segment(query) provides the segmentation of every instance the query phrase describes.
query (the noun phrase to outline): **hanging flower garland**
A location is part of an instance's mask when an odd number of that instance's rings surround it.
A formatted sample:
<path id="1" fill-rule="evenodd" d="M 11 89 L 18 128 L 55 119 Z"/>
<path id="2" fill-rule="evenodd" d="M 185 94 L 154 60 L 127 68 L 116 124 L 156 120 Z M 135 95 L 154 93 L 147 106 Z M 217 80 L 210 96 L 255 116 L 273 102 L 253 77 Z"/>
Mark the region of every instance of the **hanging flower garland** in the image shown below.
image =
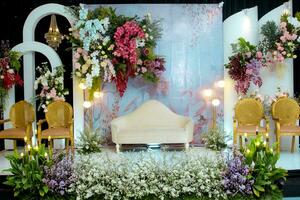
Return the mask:
<path id="1" fill-rule="evenodd" d="M 291 16 L 286 13 L 281 16 L 280 24 L 278 27 L 274 21 L 269 21 L 261 27 L 261 33 L 263 37 L 258 46 L 253 45 L 251 44 L 243 38 L 239 38 L 237 44 L 232 44 L 233 56 L 229 57 L 229 63 L 224 65 L 228 69 L 228 73 L 231 79 L 235 80 L 235 89 L 238 94 L 246 95 L 251 84 L 252 83 L 260 88 L 263 83 L 260 74 L 260 69 L 263 67 L 271 67 L 278 63 L 283 63 L 286 58 L 296 58 L 295 52 L 300 46 L 300 13 L 297 13 L 295 18 Z"/>
<path id="2" fill-rule="evenodd" d="M 262 54 L 260 51 L 256 51 L 256 47 L 244 39 L 239 37 L 238 43 L 232 45 L 234 55 L 229 58 L 229 63 L 224 66 L 228 69 L 229 76 L 235 81 L 235 89 L 238 94 L 246 94 L 249 88 L 251 83 L 257 86 L 261 87 L 262 83 L 262 80 L 260 76 L 259 71 L 264 65 Z"/>
<path id="3" fill-rule="evenodd" d="M 9 43 L 7 42 L 1 41 L 0 58 L 0 101 L 1 106 L 4 110 L 5 101 L 8 96 L 8 92 L 14 85 L 18 85 L 22 86 L 23 85 L 23 81 L 21 77 L 18 73 L 19 70 L 21 66 L 19 59 L 21 55 L 17 52 L 9 50 Z"/>
<path id="4" fill-rule="evenodd" d="M 47 112 L 47 105 L 53 102 L 58 100 L 65 101 L 65 95 L 68 95 L 69 93 L 68 89 L 65 89 L 63 84 L 64 76 L 63 78 L 64 73 L 64 69 L 62 65 L 56 68 L 52 73 L 50 70 L 50 68 L 47 62 L 43 62 L 40 67 L 39 65 L 37 68 L 38 73 L 41 74 L 37 78 L 34 83 L 34 86 L 35 90 L 41 89 L 39 93 L 36 97 L 40 102 L 38 109 L 39 110 L 42 108 L 44 112 Z"/>
<path id="5" fill-rule="evenodd" d="M 93 92 L 101 88 L 101 84 L 113 82 L 116 86 L 118 92 L 122 97 L 126 89 L 129 78 L 133 78 L 139 76 L 145 80 L 154 83 L 158 83 L 161 73 L 166 70 L 164 66 L 165 62 L 164 59 L 156 55 L 153 50 L 156 46 L 156 41 L 161 37 L 161 30 L 159 25 L 159 21 L 152 21 L 151 17 L 148 13 L 142 20 L 136 17 L 126 17 L 122 15 L 117 15 L 112 7 L 101 7 L 91 11 L 81 7 L 77 10 L 72 10 L 78 18 L 68 38 L 75 48 L 74 59 L 75 77 L 79 78 L 82 86 L 89 90 L 90 98 L 92 98 Z"/>

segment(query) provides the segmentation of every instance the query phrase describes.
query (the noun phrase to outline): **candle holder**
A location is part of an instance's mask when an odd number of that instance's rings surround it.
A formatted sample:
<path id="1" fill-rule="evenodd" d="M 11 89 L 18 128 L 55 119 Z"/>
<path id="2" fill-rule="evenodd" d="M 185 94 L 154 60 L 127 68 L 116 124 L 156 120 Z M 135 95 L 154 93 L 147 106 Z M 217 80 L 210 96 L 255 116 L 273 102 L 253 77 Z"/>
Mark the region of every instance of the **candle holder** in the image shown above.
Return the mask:
<path id="1" fill-rule="evenodd" d="M 269 147 L 269 133 L 266 133 L 266 143 Z"/>
<path id="2" fill-rule="evenodd" d="M 248 141 L 247 134 L 248 133 L 244 133 L 245 141 L 245 145 L 246 145 Z"/>
<path id="3" fill-rule="evenodd" d="M 256 136 L 258 136 L 259 130 L 258 131 L 258 126 L 256 126 L 256 132 L 255 130 Z"/>
<path id="4" fill-rule="evenodd" d="M 26 135 L 24 138 L 24 149 L 26 153 L 27 138 Z"/>
<path id="5" fill-rule="evenodd" d="M 48 151 L 50 152 L 52 148 L 52 145 L 51 136 L 48 136 Z"/>

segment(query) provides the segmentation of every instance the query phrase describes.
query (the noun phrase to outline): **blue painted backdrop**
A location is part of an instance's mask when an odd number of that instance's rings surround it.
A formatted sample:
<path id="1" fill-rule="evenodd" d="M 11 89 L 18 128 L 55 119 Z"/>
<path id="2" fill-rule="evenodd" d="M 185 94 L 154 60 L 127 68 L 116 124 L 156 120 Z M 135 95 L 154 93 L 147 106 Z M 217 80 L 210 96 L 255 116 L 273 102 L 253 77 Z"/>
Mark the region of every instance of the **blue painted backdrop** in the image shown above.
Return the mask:
<path id="1" fill-rule="evenodd" d="M 194 143 L 199 145 L 201 132 L 208 126 L 211 120 L 211 104 L 200 95 L 203 89 L 213 87 L 215 81 L 223 79 L 223 72 L 222 9 L 216 4 L 116 4 L 112 5 L 104 5 L 115 7 L 117 13 L 128 16 L 132 16 L 136 15 L 141 17 L 150 12 L 153 19 L 161 19 L 161 24 L 163 31 L 162 37 L 158 43 L 156 50 L 157 54 L 164 56 L 166 63 L 166 70 L 161 81 L 158 85 L 145 84 L 141 79 L 130 80 L 125 95 L 120 99 L 113 84 L 104 86 L 105 95 L 103 99 L 97 101 L 93 107 L 93 123 L 95 128 L 100 127 L 109 142 L 111 137 L 110 132 L 110 121 L 115 117 L 131 112 L 148 99 L 156 99 L 162 102 L 175 112 L 193 118 L 195 124 Z M 223 103 L 218 109 L 219 122 L 223 122 Z M 219 89 L 215 89 L 215 95 L 223 101 L 223 90 Z M 87 8 L 92 9 L 101 5 L 86 5 Z M 90 119 L 90 114 L 86 113 L 86 121 Z"/>

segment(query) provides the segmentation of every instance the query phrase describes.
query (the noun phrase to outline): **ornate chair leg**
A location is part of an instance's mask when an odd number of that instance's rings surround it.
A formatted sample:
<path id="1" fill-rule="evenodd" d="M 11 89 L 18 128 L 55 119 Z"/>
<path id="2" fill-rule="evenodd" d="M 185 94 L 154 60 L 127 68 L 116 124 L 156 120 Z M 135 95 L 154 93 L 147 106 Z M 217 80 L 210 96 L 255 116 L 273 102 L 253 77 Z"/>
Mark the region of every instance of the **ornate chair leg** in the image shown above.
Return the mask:
<path id="1" fill-rule="evenodd" d="M 13 140 L 13 146 L 14 150 L 17 150 L 17 140 Z M 25 145 L 26 145 L 26 144 L 25 143 Z"/>
<path id="2" fill-rule="evenodd" d="M 294 153 L 295 145 L 295 136 L 292 136 L 292 140 L 291 153 Z"/>
<path id="3" fill-rule="evenodd" d="M 278 133 L 276 133 L 277 149 L 277 152 L 280 153 L 280 137 Z"/>
<path id="4" fill-rule="evenodd" d="M 188 150 L 189 148 L 189 143 L 185 143 L 185 150 Z"/>
<path id="5" fill-rule="evenodd" d="M 118 144 L 116 144 L 116 152 L 119 153 L 120 151 L 120 145 Z"/>
<path id="6" fill-rule="evenodd" d="M 74 138 L 73 137 L 70 139 L 71 141 L 72 154 L 73 158 L 75 154 L 75 149 Z"/>
<path id="7" fill-rule="evenodd" d="M 69 153 L 69 142 L 70 142 L 69 138 L 67 138 L 65 139 L 66 153 L 67 157 Z"/>
<path id="8" fill-rule="evenodd" d="M 243 146 L 243 142 L 241 134 L 239 137 L 239 140 L 240 150 Z"/>

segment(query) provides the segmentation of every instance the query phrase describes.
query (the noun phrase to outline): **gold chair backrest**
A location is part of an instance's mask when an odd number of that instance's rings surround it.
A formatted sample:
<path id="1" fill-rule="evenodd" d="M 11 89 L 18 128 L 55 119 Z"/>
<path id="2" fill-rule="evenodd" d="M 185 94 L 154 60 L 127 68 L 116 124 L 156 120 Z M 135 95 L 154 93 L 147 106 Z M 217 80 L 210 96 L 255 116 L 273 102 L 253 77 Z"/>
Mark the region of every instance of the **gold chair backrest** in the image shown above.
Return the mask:
<path id="1" fill-rule="evenodd" d="M 253 98 L 243 98 L 236 103 L 235 108 L 235 117 L 237 120 L 239 124 L 246 125 L 259 125 L 260 122 L 264 115 L 264 109 L 262 104 L 260 101 Z"/>
<path id="2" fill-rule="evenodd" d="M 10 109 L 9 117 L 12 123 L 15 128 L 25 128 L 28 123 L 32 123 L 33 122 L 35 118 L 35 114 L 34 109 L 32 105 L 26 101 L 22 100 L 24 101 L 20 101 L 14 104 Z"/>
<path id="3" fill-rule="evenodd" d="M 68 127 L 72 121 L 73 111 L 72 107 L 69 103 L 62 101 L 56 101 L 54 102 L 53 102 L 47 106 L 47 110 L 48 110 L 45 115 L 46 117 L 47 122 L 49 126 L 49 128 L 66 127 Z"/>
<path id="4" fill-rule="evenodd" d="M 275 119 L 279 120 L 280 123 L 286 125 L 295 125 L 297 120 L 298 120 L 300 112 L 299 108 L 299 104 L 294 99 L 287 97 L 282 97 L 272 104 L 272 115 L 273 119 Z"/>

